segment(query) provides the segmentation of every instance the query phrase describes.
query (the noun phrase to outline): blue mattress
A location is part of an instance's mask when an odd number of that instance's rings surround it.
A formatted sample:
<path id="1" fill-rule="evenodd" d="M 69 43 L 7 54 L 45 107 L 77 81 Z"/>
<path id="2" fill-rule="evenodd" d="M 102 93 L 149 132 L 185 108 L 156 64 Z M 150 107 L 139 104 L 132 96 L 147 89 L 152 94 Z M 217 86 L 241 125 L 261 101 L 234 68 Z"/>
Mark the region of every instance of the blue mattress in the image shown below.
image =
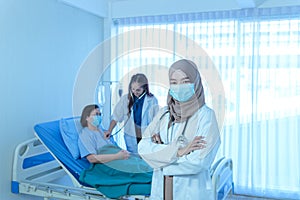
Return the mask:
<path id="1" fill-rule="evenodd" d="M 67 169 L 80 183 L 86 186 L 86 185 L 79 181 L 79 177 L 81 172 L 85 169 L 89 168 L 90 164 L 86 159 L 74 159 L 71 154 L 68 150 L 63 140 L 60 132 L 59 121 L 58 119 L 57 121 L 53 121 L 49 122 L 41 123 L 34 126 L 34 129 L 36 133 L 40 139 L 44 144 L 56 157 Z"/>

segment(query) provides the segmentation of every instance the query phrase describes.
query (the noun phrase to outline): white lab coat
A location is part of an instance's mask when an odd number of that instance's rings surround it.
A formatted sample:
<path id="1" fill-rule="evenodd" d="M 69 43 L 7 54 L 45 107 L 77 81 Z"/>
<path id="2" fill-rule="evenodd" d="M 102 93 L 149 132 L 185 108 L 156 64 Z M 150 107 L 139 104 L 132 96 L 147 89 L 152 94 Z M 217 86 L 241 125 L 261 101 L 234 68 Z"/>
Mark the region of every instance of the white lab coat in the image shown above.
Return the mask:
<path id="1" fill-rule="evenodd" d="M 135 127 L 134 122 L 133 111 L 131 108 L 131 114 L 129 120 L 127 114 L 128 112 L 128 99 L 127 94 L 123 95 L 115 107 L 112 115 L 112 119 L 118 122 L 122 122 L 126 123 L 124 129 L 124 137 L 126 145 L 127 150 L 134 153 L 137 153 L 137 145 Z M 146 128 L 153 119 L 157 113 L 159 109 L 158 102 L 155 96 L 150 96 L 146 95 L 144 101 L 142 111 L 141 130 L 142 136 Z M 127 122 L 126 122 L 127 118 L 128 120 Z"/>
<path id="2" fill-rule="evenodd" d="M 151 200 L 163 200 L 163 175 L 169 175 L 173 176 L 173 196 L 174 200 L 210 200 L 214 197 L 210 173 L 210 167 L 213 162 L 220 144 L 220 138 L 219 131 L 214 111 L 205 105 L 204 105 L 189 119 L 185 131 L 186 138 L 190 141 L 196 136 L 204 136 L 207 143 L 206 148 L 192 152 L 189 154 L 182 157 L 177 157 L 178 145 L 176 142 L 177 138 L 181 135 L 185 122 L 179 123 L 175 123 L 172 132 L 172 125 L 168 130 L 167 126 L 169 117 L 169 113 L 165 113 L 167 108 L 162 108 L 146 130 L 143 137 L 138 146 L 138 151 L 141 156 L 154 170 L 152 181 Z M 151 135 L 159 132 L 162 140 L 165 144 L 157 144 L 151 141 Z"/>

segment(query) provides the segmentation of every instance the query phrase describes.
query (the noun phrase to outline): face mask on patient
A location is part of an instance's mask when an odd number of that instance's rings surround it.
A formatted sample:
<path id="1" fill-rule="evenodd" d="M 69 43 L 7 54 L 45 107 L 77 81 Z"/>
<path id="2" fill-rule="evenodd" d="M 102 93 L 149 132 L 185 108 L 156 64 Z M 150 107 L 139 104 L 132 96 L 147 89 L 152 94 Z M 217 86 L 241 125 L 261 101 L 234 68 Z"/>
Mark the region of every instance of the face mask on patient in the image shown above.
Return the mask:
<path id="1" fill-rule="evenodd" d="M 91 123 L 92 125 L 97 127 L 101 124 L 102 120 L 102 116 L 100 115 L 97 115 L 93 116 L 93 121 Z"/>

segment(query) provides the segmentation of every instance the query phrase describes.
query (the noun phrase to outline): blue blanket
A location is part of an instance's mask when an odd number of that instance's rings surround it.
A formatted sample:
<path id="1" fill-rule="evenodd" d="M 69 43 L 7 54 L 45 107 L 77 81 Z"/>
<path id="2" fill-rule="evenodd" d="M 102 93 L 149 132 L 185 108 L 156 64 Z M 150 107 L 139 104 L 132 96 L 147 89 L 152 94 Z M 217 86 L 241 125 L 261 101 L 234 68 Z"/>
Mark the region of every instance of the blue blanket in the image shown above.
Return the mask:
<path id="1" fill-rule="evenodd" d="M 87 169 L 82 171 L 79 180 L 94 187 L 99 191 L 106 196 L 110 198 L 117 198 L 126 195 L 150 195 L 151 188 L 152 172 L 152 168 L 141 159 L 140 157 L 132 155 L 126 160 L 115 160 L 107 163 L 99 164 L 93 164 Z M 106 154 L 115 153 L 121 150 L 120 148 L 112 145 L 107 145 L 97 151 L 100 154 Z"/>

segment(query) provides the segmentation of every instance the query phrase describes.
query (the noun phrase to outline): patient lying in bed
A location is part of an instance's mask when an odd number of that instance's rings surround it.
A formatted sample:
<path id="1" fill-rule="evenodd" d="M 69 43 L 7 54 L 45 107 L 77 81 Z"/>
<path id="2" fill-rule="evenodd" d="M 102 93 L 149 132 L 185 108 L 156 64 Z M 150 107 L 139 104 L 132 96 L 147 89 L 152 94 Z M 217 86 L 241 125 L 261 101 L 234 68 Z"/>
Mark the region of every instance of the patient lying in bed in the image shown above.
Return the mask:
<path id="1" fill-rule="evenodd" d="M 83 128 L 79 138 L 78 144 L 81 158 L 86 158 L 91 164 L 90 168 L 83 171 L 80 175 L 79 180 L 94 187 L 102 193 L 111 198 L 116 198 L 125 195 L 136 194 L 145 195 L 150 194 L 152 174 L 152 168 L 142 160 L 139 156 L 133 155 L 117 146 L 112 140 L 104 138 L 103 132 L 99 127 L 102 117 L 98 105 L 88 105 L 83 109 L 80 121 Z"/>

